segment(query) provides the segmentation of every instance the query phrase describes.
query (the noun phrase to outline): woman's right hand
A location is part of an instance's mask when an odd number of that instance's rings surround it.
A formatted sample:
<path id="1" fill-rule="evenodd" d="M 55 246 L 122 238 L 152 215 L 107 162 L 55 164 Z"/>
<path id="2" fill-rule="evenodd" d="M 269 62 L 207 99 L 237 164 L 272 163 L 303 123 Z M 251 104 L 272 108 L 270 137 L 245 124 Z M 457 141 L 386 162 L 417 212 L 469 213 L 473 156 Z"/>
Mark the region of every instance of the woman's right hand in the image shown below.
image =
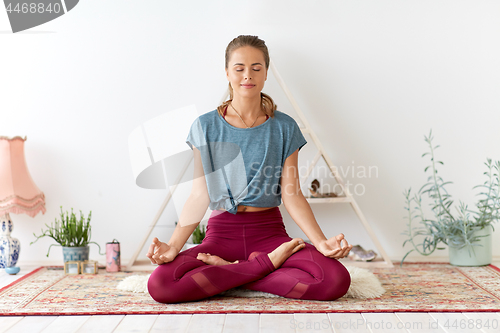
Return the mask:
<path id="1" fill-rule="evenodd" d="M 150 259 L 151 263 L 160 265 L 169 262 L 173 261 L 180 251 L 166 243 L 159 241 L 157 237 L 155 237 L 152 243 L 149 248 L 148 253 L 145 255 Z"/>

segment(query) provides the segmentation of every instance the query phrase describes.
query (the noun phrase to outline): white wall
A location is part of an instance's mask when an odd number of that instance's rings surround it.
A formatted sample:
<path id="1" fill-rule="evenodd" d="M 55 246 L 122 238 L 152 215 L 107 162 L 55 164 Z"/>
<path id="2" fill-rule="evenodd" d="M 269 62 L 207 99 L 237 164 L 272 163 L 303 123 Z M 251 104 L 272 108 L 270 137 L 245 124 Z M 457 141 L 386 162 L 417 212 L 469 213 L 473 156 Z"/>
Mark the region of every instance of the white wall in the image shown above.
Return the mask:
<path id="1" fill-rule="evenodd" d="M 20 262 L 59 263 L 62 257 L 60 248 L 53 248 L 49 259 L 45 255 L 50 239 L 29 245 L 44 223 L 53 222 L 61 206 L 93 213 L 93 239 L 102 245 L 116 238 L 121 242 L 123 263 L 131 257 L 165 197 L 166 190 L 147 190 L 135 186 L 128 154 L 128 134 L 146 120 L 183 106 L 194 103 L 201 114 L 215 109 L 227 84 L 224 74 L 224 50 L 230 40 L 240 34 L 253 34 L 265 39 L 276 65 L 334 163 L 340 168 L 375 166 L 379 173 L 369 178 L 354 178 L 350 172 L 344 179 L 364 187 L 365 193 L 355 198 L 391 258 L 400 259 L 411 248 L 402 246 L 406 224 L 403 191 L 411 186 L 415 192 L 427 180 L 423 170 L 429 161 L 420 156 L 429 149 L 423 138 L 432 127 L 437 158 L 445 163 L 439 170 L 456 202 L 463 201 L 473 209 L 477 199 L 471 187 L 483 183 L 486 157 L 500 160 L 499 141 L 500 36 L 499 1 L 118 1 L 82 1 L 68 14 L 44 25 L 16 34 L 11 33 L 6 13 L 0 10 L 0 135 L 27 135 L 26 158 L 32 177 L 46 195 L 47 213 L 31 218 L 26 215 L 12 215 L 15 225 L 14 235 L 23 243 Z M 342 231 L 353 244 L 371 245 L 349 205 L 313 206 L 324 233 L 330 238 Z M 170 204 L 153 233 L 167 241 L 178 215 Z M 275 94 L 278 104 L 285 113 L 290 111 L 271 76 L 265 89 Z M 304 236 L 281 206 L 290 236 Z M 315 152 L 310 137 L 300 160 Z M 500 256 L 500 232 L 494 235 L 494 255 Z M 90 257 L 103 261 L 93 245 Z M 447 256 L 446 250 L 436 252 L 434 256 Z M 188 133 L 177 133 L 183 140 Z"/>

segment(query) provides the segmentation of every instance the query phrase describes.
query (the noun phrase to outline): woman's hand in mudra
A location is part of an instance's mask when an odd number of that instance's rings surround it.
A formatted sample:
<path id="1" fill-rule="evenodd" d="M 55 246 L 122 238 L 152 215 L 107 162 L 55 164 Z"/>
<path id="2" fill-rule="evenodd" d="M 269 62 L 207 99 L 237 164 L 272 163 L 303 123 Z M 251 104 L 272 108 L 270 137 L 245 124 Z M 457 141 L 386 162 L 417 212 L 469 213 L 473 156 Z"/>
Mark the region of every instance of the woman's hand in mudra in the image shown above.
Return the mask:
<path id="1" fill-rule="evenodd" d="M 177 249 L 171 246 L 166 243 L 159 241 L 157 237 L 155 237 L 152 243 L 149 248 L 148 253 L 145 255 L 150 259 L 151 263 L 160 265 L 169 262 L 173 261 L 179 252 Z"/>
<path id="2" fill-rule="evenodd" d="M 343 258 L 347 257 L 348 253 L 352 249 L 352 245 L 349 245 L 347 241 L 342 233 L 338 235 L 327 240 L 323 240 L 316 246 L 317 250 L 327 257 L 337 259 Z"/>

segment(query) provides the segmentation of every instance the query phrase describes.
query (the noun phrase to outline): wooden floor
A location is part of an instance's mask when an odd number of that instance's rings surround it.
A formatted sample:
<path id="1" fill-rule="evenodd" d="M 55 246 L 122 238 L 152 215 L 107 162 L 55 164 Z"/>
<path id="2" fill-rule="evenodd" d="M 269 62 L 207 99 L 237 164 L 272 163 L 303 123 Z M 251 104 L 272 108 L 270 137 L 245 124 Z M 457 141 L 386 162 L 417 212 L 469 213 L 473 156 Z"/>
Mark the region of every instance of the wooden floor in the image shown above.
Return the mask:
<path id="1" fill-rule="evenodd" d="M 54 333 L 87 332 L 187 332 L 202 333 L 221 332 L 344 332 L 461 332 L 496 332 L 500 332 L 500 313 L 446 313 L 351 313 L 307 314 L 302 313 L 290 314 L 201 314 L 153 315 L 104 315 L 82 316 L 0 316 L 0 333 L 5 332 L 35 333 L 40 332 Z M 17 276 L 6 275 L 4 271 L 0 271 L 0 288 L 7 285 L 36 268 L 25 266 Z M 493 264 L 500 267 L 498 262 Z"/>

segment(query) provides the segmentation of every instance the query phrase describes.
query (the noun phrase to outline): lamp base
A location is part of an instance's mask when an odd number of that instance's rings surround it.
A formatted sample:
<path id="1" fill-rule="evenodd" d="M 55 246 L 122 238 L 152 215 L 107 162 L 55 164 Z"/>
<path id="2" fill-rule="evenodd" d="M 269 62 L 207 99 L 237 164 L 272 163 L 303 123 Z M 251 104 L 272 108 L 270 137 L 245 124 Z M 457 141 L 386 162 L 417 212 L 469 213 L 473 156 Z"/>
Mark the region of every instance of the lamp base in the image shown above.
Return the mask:
<path id="1" fill-rule="evenodd" d="M 20 268 L 15 266 L 13 267 L 6 267 L 5 269 L 6 273 L 10 274 L 11 275 L 16 275 L 20 270 Z"/>

